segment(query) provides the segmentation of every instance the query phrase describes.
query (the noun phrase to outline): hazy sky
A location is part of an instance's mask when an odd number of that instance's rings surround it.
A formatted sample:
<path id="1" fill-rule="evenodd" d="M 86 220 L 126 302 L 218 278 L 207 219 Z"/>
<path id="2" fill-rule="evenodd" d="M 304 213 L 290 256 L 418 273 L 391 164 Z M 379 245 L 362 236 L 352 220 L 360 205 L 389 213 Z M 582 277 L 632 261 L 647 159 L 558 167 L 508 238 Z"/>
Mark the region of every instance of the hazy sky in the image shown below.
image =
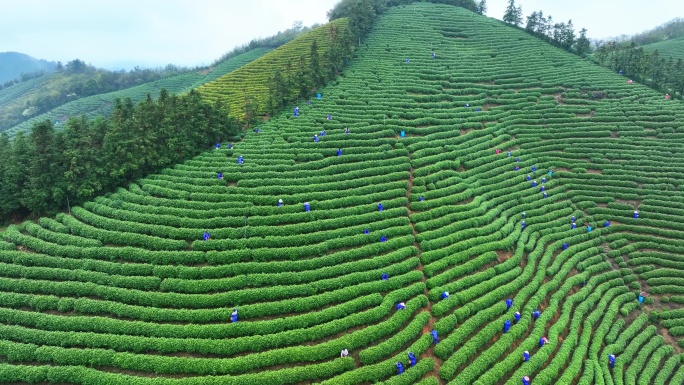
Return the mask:
<path id="1" fill-rule="evenodd" d="M 257 37 L 266 37 L 288 28 L 298 19 L 306 25 L 326 22 L 326 12 L 339 0 L 117 0 L 109 1 L 87 0 L 0 0 L 0 12 L 3 16 L 0 25 L 0 51 L 18 51 L 40 59 L 67 61 L 78 58 L 99 67 L 118 68 L 157 66 L 169 63 L 187 66 L 208 64 L 233 48 Z M 595 38 L 637 33 L 656 26 L 684 14 L 684 0 L 651 0 L 646 2 L 634 0 L 516 0 L 522 6 L 525 17 L 536 10 L 552 15 L 555 21 L 566 21 L 572 19 L 577 31 L 584 26 L 589 30 L 588 37 Z M 488 0 L 488 16 L 500 19 L 503 15 L 507 0 Z"/>

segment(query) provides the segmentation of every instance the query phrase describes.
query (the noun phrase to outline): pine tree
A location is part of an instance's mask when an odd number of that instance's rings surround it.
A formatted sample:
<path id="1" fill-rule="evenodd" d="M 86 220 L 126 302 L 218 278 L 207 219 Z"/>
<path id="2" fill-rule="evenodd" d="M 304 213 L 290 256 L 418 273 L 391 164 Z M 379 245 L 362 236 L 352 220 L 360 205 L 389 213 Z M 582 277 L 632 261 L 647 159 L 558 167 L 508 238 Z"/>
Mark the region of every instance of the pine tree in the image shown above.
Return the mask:
<path id="1" fill-rule="evenodd" d="M 587 30 L 586 28 L 581 28 L 579 37 L 575 43 L 575 50 L 578 55 L 583 57 L 590 52 L 590 42 L 586 36 Z"/>
<path id="2" fill-rule="evenodd" d="M 29 160 L 26 178 L 26 183 L 22 192 L 21 204 L 33 213 L 44 214 L 58 205 L 64 194 L 57 184 L 62 179 L 63 171 L 58 156 L 63 150 L 56 144 L 54 127 L 51 122 L 47 120 L 33 126 L 28 138 Z"/>
<path id="3" fill-rule="evenodd" d="M 0 192 L 2 197 L 3 209 L 7 216 L 8 215 L 19 212 L 23 207 L 21 202 L 22 194 L 27 185 L 28 175 L 28 165 L 30 162 L 29 154 L 30 156 L 28 141 L 26 135 L 20 131 L 13 138 L 9 153 L 9 157 L 3 160 L 6 164 L 4 175 L 4 179 L 0 182 Z"/>
<path id="4" fill-rule="evenodd" d="M 508 24 L 519 26 L 522 24 L 523 20 L 522 11 L 522 6 L 515 6 L 515 0 L 509 0 L 505 13 L 503 17 L 503 21 Z"/>
<path id="5" fill-rule="evenodd" d="M 538 32 L 540 25 L 539 13 L 535 11 L 527 17 L 525 29 L 529 32 L 533 33 Z"/>
<path id="6" fill-rule="evenodd" d="M 486 0 L 480 0 L 477 5 L 476 12 L 477 13 L 480 15 L 485 15 L 487 11 L 487 7 Z"/>
<path id="7" fill-rule="evenodd" d="M 515 24 L 516 10 L 515 4 L 515 0 L 509 0 L 503 17 L 503 21 L 508 24 Z"/>
<path id="8" fill-rule="evenodd" d="M 310 50 L 309 61 L 310 75 L 315 88 L 324 85 L 324 81 L 318 49 L 318 45 L 316 40 L 313 40 L 311 44 Z"/>

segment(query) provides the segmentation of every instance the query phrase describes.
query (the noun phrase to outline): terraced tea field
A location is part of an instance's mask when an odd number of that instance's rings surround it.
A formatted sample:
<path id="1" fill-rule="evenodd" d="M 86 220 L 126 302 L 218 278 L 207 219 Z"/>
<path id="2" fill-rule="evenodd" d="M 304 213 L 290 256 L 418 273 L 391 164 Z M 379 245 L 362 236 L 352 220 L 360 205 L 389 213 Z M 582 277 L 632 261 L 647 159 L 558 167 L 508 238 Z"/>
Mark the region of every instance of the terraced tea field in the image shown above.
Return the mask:
<path id="1" fill-rule="evenodd" d="M 318 51 L 321 56 L 330 43 L 329 30 L 331 26 L 341 30 L 346 27 L 348 20 L 344 18 L 335 20 L 327 24 L 302 34 L 296 38 L 276 49 L 272 52 L 236 70 L 213 81 L 203 85 L 197 89 L 207 101 L 213 102 L 220 98 L 230 106 L 230 114 L 240 118 L 244 117 L 246 103 L 254 103 L 259 107 L 259 111 L 265 113 L 268 96 L 268 88 L 270 79 L 276 71 L 283 72 L 283 77 L 287 78 L 290 74 L 296 73 L 298 65 L 302 56 L 308 59 L 311 51 L 311 45 L 315 41 L 318 47 Z"/>
<path id="2" fill-rule="evenodd" d="M 0 244 L 0 382 L 103 384 L 519 384 L 526 375 L 532 384 L 684 384 L 681 329 L 684 325 L 684 217 L 682 124 L 684 109 L 655 92 L 501 24 L 457 8 L 421 3 L 388 11 L 380 20 L 342 79 L 309 105 L 300 105 L 300 118 L 290 111 L 274 117 L 229 150 L 228 144 L 55 218 L 8 227 Z M 640 292 L 649 293 L 643 305 L 636 300 Z M 409 365 L 408 351 L 418 358 L 415 366 Z M 617 357 L 611 370 L 608 355 Z M 236 307 L 238 322 L 230 322 Z"/>
<path id="3" fill-rule="evenodd" d="M 664 41 L 656 43 L 645 45 L 644 49 L 651 52 L 658 50 L 659 56 L 665 58 L 672 57 L 676 60 L 680 59 L 684 60 L 684 36 L 679 38 L 671 39 Z"/>

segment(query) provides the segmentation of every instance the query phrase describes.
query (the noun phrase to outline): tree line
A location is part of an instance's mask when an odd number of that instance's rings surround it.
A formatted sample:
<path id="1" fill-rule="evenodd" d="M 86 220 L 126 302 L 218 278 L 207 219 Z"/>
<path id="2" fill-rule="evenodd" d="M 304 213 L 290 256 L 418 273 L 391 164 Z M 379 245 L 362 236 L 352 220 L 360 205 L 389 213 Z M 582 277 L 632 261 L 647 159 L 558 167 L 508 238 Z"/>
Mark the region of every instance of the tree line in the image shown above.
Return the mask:
<path id="1" fill-rule="evenodd" d="M 591 43 L 587 37 L 587 31 L 584 27 L 580 31 L 579 36 L 576 35 L 574 26 L 571 19 L 567 22 L 554 22 L 552 15 L 544 16 L 543 11 L 535 11 L 524 19 L 523 14 L 522 7 L 515 4 L 515 0 L 509 0 L 503 17 L 503 21 L 510 25 L 522 28 L 529 33 L 567 51 L 578 55 L 584 57 L 591 52 Z"/>
<path id="2" fill-rule="evenodd" d="M 0 201 L 0 220 L 20 219 L 29 214 L 38 215 L 50 214 L 74 204 L 79 204 L 92 198 L 184 160 L 206 150 L 218 141 L 236 136 L 241 129 L 236 121 L 229 116 L 227 108 L 220 100 L 214 105 L 203 102 L 199 93 L 194 90 L 183 96 L 170 95 L 163 89 L 156 101 L 148 94 L 147 99 L 134 106 L 130 99 L 117 100 L 111 117 L 89 120 L 84 117 L 70 119 L 63 129 L 55 130 L 50 120 L 35 124 L 29 134 L 18 133 L 11 141 L 6 133 L 0 134 Z"/>
<path id="3" fill-rule="evenodd" d="M 670 93 L 672 97 L 682 98 L 684 94 L 684 62 L 680 59 L 675 60 L 671 57 L 662 57 L 657 51 L 649 52 L 638 46 L 637 42 L 650 43 L 664 39 L 684 36 L 684 19 L 678 18 L 654 29 L 634 36 L 630 43 L 626 37 L 607 42 L 603 41 L 596 41 L 594 50 L 586 35 L 587 29 L 581 29 L 579 36 L 575 35 L 574 27 L 571 19 L 566 23 L 554 23 L 551 14 L 545 17 L 542 11 L 535 11 L 527 17 L 524 30 L 572 53 L 585 57 L 593 53 L 589 58 L 596 63 L 600 65 L 621 73 L 632 79 L 662 92 Z M 523 27 L 523 16 L 521 6 L 515 4 L 515 0 L 509 0 L 503 19 L 504 23 L 521 28 Z"/>

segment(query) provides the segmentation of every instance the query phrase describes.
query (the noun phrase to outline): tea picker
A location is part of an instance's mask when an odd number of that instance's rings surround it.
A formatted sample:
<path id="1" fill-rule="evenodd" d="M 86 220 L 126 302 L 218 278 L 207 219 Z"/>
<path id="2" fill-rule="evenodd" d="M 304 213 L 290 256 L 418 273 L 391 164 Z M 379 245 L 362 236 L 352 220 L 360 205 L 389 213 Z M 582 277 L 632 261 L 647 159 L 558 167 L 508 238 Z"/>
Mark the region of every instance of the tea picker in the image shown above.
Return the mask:
<path id="1" fill-rule="evenodd" d="M 415 366 L 416 362 L 416 358 L 415 354 L 411 351 L 408 352 L 408 356 L 410 363 L 410 365 L 411 367 Z"/>
<path id="2" fill-rule="evenodd" d="M 539 347 L 543 347 L 546 344 L 548 344 L 548 339 L 546 337 L 542 337 L 541 339 L 540 337 L 539 343 Z"/>

